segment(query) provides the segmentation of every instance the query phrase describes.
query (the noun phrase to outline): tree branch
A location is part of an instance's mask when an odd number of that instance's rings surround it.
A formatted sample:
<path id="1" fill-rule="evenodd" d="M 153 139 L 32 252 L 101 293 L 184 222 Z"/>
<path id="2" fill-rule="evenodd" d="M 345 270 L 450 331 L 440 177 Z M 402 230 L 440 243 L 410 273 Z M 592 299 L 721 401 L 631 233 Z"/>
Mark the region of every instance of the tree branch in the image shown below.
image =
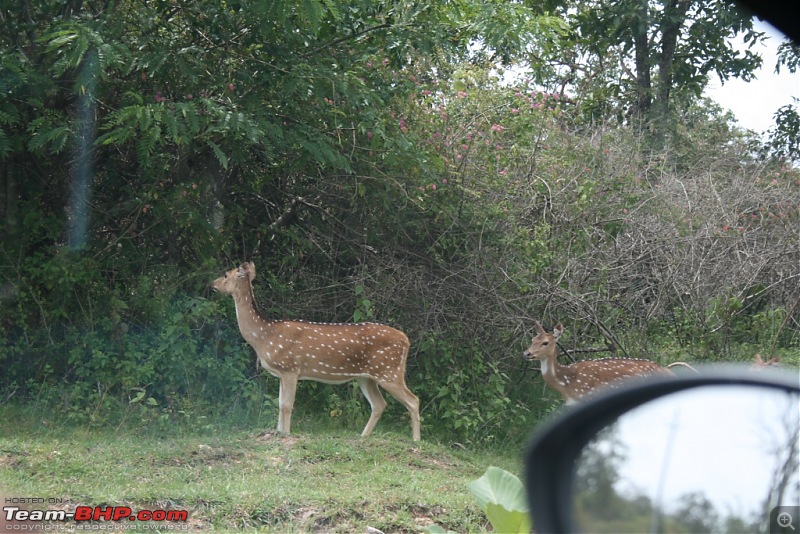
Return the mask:
<path id="1" fill-rule="evenodd" d="M 317 53 L 325 49 L 353 39 L 356 39 L 361 36 L 381 29 L 385 29 L 390 27 L 390 24 L 386 23 L 380 25 L 368 28 L 360 32 L 340 38 L 334 40 L 304 54 L 300 55 L 300 58 L 304 59 Z"/>

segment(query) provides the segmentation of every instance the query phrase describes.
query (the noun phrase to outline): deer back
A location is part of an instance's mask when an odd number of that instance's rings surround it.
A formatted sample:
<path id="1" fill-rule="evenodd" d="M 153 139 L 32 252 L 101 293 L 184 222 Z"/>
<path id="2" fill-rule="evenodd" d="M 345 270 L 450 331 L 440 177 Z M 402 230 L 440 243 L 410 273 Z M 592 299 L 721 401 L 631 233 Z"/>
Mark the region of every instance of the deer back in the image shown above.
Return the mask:
<path id="1" fill-rule="evenodd" d="M 301 377 L 333 382 L 344 381 L 361 376 L 373 378 L 381 382 L 394 381 L 403 376 L 410 344 L 406 335 L 399 330 L 383 325 L 372 323 L 342 324 L 295 321 L 280 321 L 273 324 L 268 334 L 252 343 L 261 361 L 274 375 L 289 371 Z"/>
<path id="2" fill-rule="evenodd" d="M 572 398 L 580 398 L 598 389 L 608 387 L 619 387 L 626 379 L 656 375 L 670 376 L 674 373 L 650 360 L 621 358 L 602 358 L 594 360 L 584 360 L 568 365 L 560 367 L 561 375 L 561 381 L 570 392 Z"/>

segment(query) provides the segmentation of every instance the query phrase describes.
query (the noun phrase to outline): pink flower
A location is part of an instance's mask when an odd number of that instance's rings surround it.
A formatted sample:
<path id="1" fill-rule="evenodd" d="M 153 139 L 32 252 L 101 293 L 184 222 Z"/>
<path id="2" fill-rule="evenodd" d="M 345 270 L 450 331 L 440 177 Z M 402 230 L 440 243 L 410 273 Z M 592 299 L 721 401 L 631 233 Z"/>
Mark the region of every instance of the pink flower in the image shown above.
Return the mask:
<path id="1" fill-rule="evenodd" d="M 495 124 L 491 126 L 491 130 L 497 132 L 502 132 L 505 128 L 504 126 L 497 124 Z"/>
<path id="2" fill-rule="evenodd" d="M 465 91 L 458 91 L 457 96 L 459 98 L 466 98 L 468 97 L 468 93 Z"/>
<path id="3" fill-rule="evenodd" d="M 516 108 L 512 108 L 511 113 L 513 114 L 517 114 L 519 111 L 520 110 Z"/>

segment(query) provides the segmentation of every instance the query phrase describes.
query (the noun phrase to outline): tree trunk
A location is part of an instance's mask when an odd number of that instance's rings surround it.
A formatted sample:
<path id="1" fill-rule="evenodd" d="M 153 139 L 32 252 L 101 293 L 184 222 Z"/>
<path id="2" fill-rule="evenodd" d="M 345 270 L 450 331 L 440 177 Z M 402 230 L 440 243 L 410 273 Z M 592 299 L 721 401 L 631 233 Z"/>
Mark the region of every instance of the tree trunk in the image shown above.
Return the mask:
<path id="1" fill-rule="evenodd" d="M 662 125 L 669 111 L 669 100 L 673 79 L 673 68 L 677 43 L 691 0 L 670 0 L 665 6 L 661 27 L 662 40 L 661 45 L 661 53 L 659 61 L 659 76 L 656 97 L 656 109 L 657 119 Z"/>
<path id="2" fill-rule="evenodd" d="M 635 50 L 636 82 L 637 99 L 634 115 L 640 122 L 646 121 L 652 104 L 652 94 L 651 69 L 648 45 L 648 9 L 647 0 L 639 0 L 636 9 L 636 13 L 632 27 Z"/>
<path id="3" fill-rule="evenodd" d="M 4 165 L 0 174 L 0 219 L 7 233 L 11 234 L 15 232 L 17 226 L 18 216 L 18 182 L 15 173 L 10 172 L 10 164 Z"/>

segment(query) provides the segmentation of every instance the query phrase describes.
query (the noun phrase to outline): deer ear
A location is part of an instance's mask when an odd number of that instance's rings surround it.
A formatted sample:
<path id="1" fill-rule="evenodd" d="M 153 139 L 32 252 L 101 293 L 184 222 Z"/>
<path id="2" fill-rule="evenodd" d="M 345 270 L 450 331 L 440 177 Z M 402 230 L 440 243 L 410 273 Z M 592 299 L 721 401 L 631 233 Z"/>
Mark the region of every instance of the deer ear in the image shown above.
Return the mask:
<path id="1" fill-rule="evenodd" d="M 540 322 L 538 320 L 534 320 L 534 323 L 537 334 L 544 334 L 546 333 Z"/>
<path id="2" fill-rule="evenodd" d="M 254 279 L 256 275 L 255 266 L 253 262 L 247 262 L 242 265 L 242 267 L 246 272 L 251 282 Z"/>
<path id="3" fill-rule="evenodd" d="M 237 269 L 236 277 L 239 279 L 245 278 L 245 277 L 247 274 L 244 268 L 244 264 Z"/>
<path id="4" fill-rule="evenodd" d="M 563 334 L 564 326 L 560 323 L 559 323 L 554 327 L 553 334 L 554 338 L 557 339 Z"/>
<path id="5" fill-rule="evenodd" d="M 754 357 L 755 363 L 758 365 L 763 365 L 764 363 L 761 355 L 759 354 L 761 353 L 756 353 Z"/>

